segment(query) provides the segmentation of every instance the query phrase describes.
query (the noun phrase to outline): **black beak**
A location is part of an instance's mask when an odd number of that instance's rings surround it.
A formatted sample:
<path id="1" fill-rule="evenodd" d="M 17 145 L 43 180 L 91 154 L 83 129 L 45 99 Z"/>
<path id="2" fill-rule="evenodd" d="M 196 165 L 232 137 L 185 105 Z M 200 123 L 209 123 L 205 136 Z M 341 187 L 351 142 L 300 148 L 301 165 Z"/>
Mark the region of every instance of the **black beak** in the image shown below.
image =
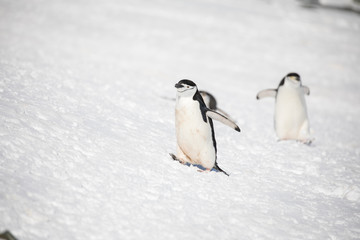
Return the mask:
<path id="1" fill-rule="evenodd" d="M 182 84 L 176 83 L 175 86 L 175 88 L 182 88 L 184 86 Z"/>

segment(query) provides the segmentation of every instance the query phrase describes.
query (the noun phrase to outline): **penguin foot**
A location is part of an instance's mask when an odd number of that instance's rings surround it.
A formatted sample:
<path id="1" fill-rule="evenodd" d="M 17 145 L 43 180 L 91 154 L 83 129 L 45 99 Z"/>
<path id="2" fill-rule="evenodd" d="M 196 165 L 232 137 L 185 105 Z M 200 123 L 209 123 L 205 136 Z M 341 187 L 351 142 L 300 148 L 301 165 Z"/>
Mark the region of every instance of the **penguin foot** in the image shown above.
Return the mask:
<path id="1" fill-rule="evenodd" d="M 186 164 L 188 163 L 178 158 L 175 154 L 171 153 L 168 154 L 172 157 L 172 158 L 174 161 L 178 161 L 180 163 L 184 165 L 188 165 Z"/>
<path id="2" fill-rule="evenodd" d="M 309 146 L 310 145 L 312 144 L 315 139 L 316 138 L 312 138 L 308 137 L 310 138 L 301 138 L 297 139 L 297 142 L 299 142 Z"/>
<path id="3" fill-rule="evenodd" d="M 311 145 L 314 140 L 315 139 L 307 139 L 305 140 L 299 140 L 300 142 L 309 146 Z"/>
<path id="4" fill-rule="evenodd" d="M 281 138 L 283 139 L 278 139 L 277 142 L 286 141 L 290 140 L 302 143 L 307 145 L 311 145 L 314 140 L 315 139 L 295 139 Z"/>

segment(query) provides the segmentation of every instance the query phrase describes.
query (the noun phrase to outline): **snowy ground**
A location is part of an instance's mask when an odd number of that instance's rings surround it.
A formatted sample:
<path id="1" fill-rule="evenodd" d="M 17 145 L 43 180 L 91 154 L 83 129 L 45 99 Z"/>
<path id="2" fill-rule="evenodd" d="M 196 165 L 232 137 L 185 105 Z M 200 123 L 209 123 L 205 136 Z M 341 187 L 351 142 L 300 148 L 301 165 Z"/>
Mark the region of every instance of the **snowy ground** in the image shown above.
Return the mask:
<path id="1" fill-rule="evenodd" d="M 360 239 L 360 80 L 360 15 L 354 12 L 327 8 L 302 8 L 298 1 L 280 0 L 221 0 L 152 0 L 90 1 L 0 0 L 0 232 L 7 229 L 20 239 L 340 239 Z M 186 77 L 216 96 L 220 107 L 236 119 L 243 132 L 238 133 L 219 123 L 215 123 L 218 146 L 218 163 L 231 177 L 215 172 L 201 173 L 194 167 L 187 167 L 171 160 L 168 153 L 175 151 L 174 102 L 167 99 L 175 97 L 174 83 Z M 255 101 L 256 93 L 261 89 L 276 87 L 281 78 L 290 71 L 297 71 L 311 91 L 307 101 L 310 120 L 316 140 L 311 147 L 295 142 L 277 142 L 273 126 L 274 100 Z"/>

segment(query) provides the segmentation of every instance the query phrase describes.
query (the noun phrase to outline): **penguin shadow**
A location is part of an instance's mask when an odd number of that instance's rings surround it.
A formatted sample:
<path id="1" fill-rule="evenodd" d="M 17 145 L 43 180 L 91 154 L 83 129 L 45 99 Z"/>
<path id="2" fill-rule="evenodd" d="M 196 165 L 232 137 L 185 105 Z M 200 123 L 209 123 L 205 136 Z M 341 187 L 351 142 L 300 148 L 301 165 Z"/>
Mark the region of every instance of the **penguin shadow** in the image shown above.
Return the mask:
<path id="1" fill-rule="evenodd" d="M 316 144 L 314 144 L 315 138 L 312 139 L 308 141 L 303 142 L 305 141 L 303 141 L 291 139 L 277 139 L 278 144 L 279 143 L 292 142 L 298 144 L 300 146 L 304 146 L 304 145 L 308 147 L 316 147 Z"/>
<path id="2" fill-rule="evenodd" d="M 316 9 L 321 8 L 331 10 L 336 10 L 349 12 L 353 12 L 359 14 L 360 14 L 360 1 L 358 0 L 353 0 L 352 3 L 349 3 L 345 5 L 334 5 L 323 3 L 318 0 L 298 0 L 296 1 L 300 2 L 300 6 L 307 9 Z"/>
<path id="3" fill-rule="evenodd" d="M 17 240 L 14 236 L 10 231 L 6 230 L 5 232 L 0 233 L 0 239 L 11 240 Z"/>

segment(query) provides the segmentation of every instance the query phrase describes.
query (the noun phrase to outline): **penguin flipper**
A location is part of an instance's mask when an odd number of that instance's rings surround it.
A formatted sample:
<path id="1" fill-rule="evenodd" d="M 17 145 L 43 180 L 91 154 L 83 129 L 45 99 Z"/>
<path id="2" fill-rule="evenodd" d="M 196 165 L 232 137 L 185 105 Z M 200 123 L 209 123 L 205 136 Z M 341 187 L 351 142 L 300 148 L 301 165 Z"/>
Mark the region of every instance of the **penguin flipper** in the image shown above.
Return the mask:
<path id="1" fill-rule="evenodd" d="M 213 111 L 209 109 L 206 111 L 206 115 L 210 118 L 219 121 L 228 126 L 239 132 L 240 132 L 240 128 L 232 121 L 225 116 L 217 112 Z"/>
<path id="2" fill-rule="evenodd" d="M 213 109 L 215 110 L 229 119 L 233 121 L 230 117 L 229 114 L 226 113 L 226 112 L 219 108 L 215 108 L 217 109 Z"/>
<path id="3" fill-rule="evenodd" d="M 305 86 L 302 86 L 302 91 L 303 89 L 304 94 L 309 95 L 310 94 L 310 90 L 309 87 Z"/>
<path id="4" fill-rule="evenodd" d="M 266 97 L 276 97 L 277 91 L 277 89 L 267 89 L 260 91 L 257 95 L 256 97 L 258 101 L 259 100 Z"/>

